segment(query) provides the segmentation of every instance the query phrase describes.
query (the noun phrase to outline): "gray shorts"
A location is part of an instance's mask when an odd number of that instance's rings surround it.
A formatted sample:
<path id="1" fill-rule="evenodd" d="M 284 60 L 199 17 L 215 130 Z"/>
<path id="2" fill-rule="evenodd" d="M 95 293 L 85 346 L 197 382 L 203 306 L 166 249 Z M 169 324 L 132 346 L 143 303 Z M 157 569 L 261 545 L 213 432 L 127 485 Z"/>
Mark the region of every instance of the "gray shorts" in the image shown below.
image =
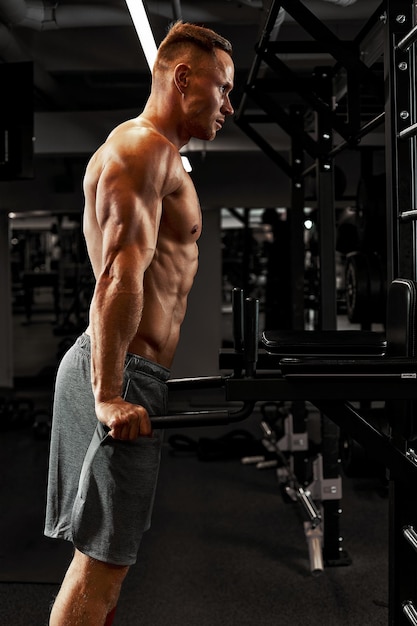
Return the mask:
<path id="1" fill-rule="evenodd" d="M 79 338 L 62 359 L 57 374 L 54 401 L 49 467 L 45 530 L 45 536 L 69 540 L 81 552 L 98 560 L 117 565 L 130 565 L 135 563 L 143 532 L 149 529 L 159 468 L 162 440 L 162 431 L 155 430 L 152 437 L 143 437 L 131 442 L 115 440 L 107 435 L 103 425 L 96 419 L 90 374 L 90 339 L 85 333 Z M 124 375 L 124 398 L 130 402 L 144 406 L 152 416 L 167 413 L 167 381 L 170 371 L 139 356 L 128 354 L 126 360 Z"/>

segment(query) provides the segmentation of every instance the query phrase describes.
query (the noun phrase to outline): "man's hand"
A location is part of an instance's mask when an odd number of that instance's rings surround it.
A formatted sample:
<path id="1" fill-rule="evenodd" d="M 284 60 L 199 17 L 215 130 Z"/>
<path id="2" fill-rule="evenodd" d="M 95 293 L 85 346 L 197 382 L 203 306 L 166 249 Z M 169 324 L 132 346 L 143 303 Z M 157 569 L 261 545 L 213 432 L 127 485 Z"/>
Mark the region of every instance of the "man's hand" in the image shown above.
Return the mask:
<path id="1" fill-rule="evenodd" d="M 152 429 L 148 413 L 144 407 L 127 402 L 120 397 L 116 397 L 105 402 L 96 402 L 96 414 L 99 421 L 109 428 L 109 434 L 112 438 L 127 441 L 131 441 L 141 436 L 148 437 L 152 435 Z"/>

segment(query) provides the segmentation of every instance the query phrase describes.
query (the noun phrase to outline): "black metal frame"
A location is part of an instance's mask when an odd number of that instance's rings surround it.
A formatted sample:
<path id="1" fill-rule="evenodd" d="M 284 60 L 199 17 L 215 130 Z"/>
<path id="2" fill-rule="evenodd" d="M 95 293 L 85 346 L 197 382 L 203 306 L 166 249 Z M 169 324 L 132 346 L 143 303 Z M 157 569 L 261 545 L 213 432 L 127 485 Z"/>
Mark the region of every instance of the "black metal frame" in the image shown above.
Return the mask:
<path id="1" fill-rule="evenodd" d="M 239 124 L 293 179 L 295 196 L 300 203 L 297 184 L 306 170 L 300 173 L 301 150 L 315 158 L 321 192 L 320 205 L 325 207 L 325 221 L 331 230 L 334 225 L 328 217 L 332 196 L 331 166 L 327 167 L 335 153 L 364 134 L 366 128 L 374 128 L 385 119 L 388 205 L 388 281 L 401 274 L 416 281 L 417 273 L 416 225 L 417 221 L 415 164 L 417 127 L 415 98 L 416 94 L 415 45 L 417 37 L 412 0 L 386 0 L 383 19 L 376 23 L 376 14 L 361 34 L 374 30 L 381 34 L 384 45 L 385 110 L 363 126 L 352 97 L 348 98 L 353 123 L 341 128 L 331 111 L 329 95 L 328 71 L 322 70 L 317 79 L 321 86 L 315 88 L 313 99 L 319 94 L 317 110 L 320 139 L 315 143 L 308 139 L 303 129 L 267 95 L 256 93 L 260 85 L 256 78 L 262 61 L 267 61 L 274 70 L 283 70 L 281 62 L 273 61 L 272 46 L 268 48 L 268 37 L 281 6 L 304 21 L 310 12 L 298 0 L 273 2 L 237 119 Z M 372 377 L 364 376 L 358 372 L 335 374 L 334 367 L 326 374 L 303 380 L 283 377 L 276 363 L 277 356 L 258 352 L 256 328 L 252 325 L 244 335 L 235 336 L 236 351 L 231 357 L 235 370 L 233 376 L 196 379 L 197 384 L 224 386 L 226 402 L 242 402 L 244 406 L 236 411 L 206 411 L 154 419 L 160 427 L 191 425 L 223 424 L 243 419 L 250 414 L 256 401 L 293 401 L 308 400 L 334 424 L 349 434 L 388 468 L 390 473 L 389 626 L 417 625 L 417 554 L 417 533 L 414 528 L 414 521 L 417 525 L 417 500 L 414 493 L 417 480 L 417 454 L 400 434 L 376 429 L 354 405 L 363 401 L 417 400 L 416 372 L 413 378 L 380 372 L 381 359 L 376 359 Z M 347 90 L 351 85 L 349 71 L 370 78 L 373 73 L 359 60 L 357 50 L 330 36 L 318 21 L 309 17 L 309 27 L 328 45 L 328 49 L 347 70 Z M 285 125 L 293 140 L 293 157 L 291 166 L 249 125 L 254 122 L 272 121 Z M 325 540 L 327 559 L 337 565 L 339 548 L 334 530 L 338 528 L 338 519 Z M 264 108 L 266 115 L 245 117 L 244 112 L 249 96 Z M 328 148 L 327 137 L 335 129 L 344 139 L 343 147 Z M 323 326 L 331 329 L 335 311 L 329 311 L 322 319 Z M 272 374 L 255 372 L 258 356 L 265 369 L 274 370 Z M 330 452 L 328 472 L 335 472 L 334 455 Z M 241 308 L 237 313 L 238 325 L 243 317 Z M 192 385 L 192 379 L 177 384 Z M 328 517 L 334 516 L 335 502 Z M 334 432 L 329 439 L 331 445 L 334 441 Z M 285 69 L 286 79 L 293 81 Z"/>
<path id="2" fill-rule="evenodd" d="M 414 210 L 414 183 L 410 167 L 412 163 L 412 142 L 401 139 L 400 133 L 409 127 L 413 108 L 413 97 L 415 90 L 412 84 L 416 77 L 414 60 L 411 50 L 399 45 L 412 27 L 412 3 L 408 0 L 389 0 L 387 4 L 385 49 L 384 54 L 384 76 L 386 87 L 385 124 L 386 146 L 387 194 L 388 239 L 387 244 L 387 282 L 398 276 L 407 276 L 414 279 L 416 275 L 415 246 L 415 221 L 417 214 Z"/>
<path id="3" fill-rule="evenodd" d="M 377 53 L 367 55 L 368 48 L 382 52 L 387 34 L 383 20 L 385 1 L 380 5 L 353 41 L 342 41 L 299 0 L 274 0 L 271 4 L 247 81 L 243 96 L 234 121 L 291 179 L 293 187 L 300 184 L 301 179 L 314 172 L 316 176 L 318 227 L 320 254 L 318 313 L 316 323 L 319 328 L 335 328 L 337 302 L 334 255 L 335 247 L 335 228 L 334 157 L 343 150 L 357 147 L 363 137 L 384 123 L 385 109 L 384 86 Z M 299 54 L 318 51 L 328 53 L 330 66 L 324 68 L 318 67 L 311 77 L 299 76 L 279 56 L 286 53 Z M 272 41 L 270 37 L 281 8 L 288 12 L 312 40 L 292 42 Z M 291 156 L 289 161 L 275 149 L 266 129 L 272 121 L 291 137 L 291 151 L 314 160 L 301 171 Z M 306 111 L 315 113 L 317 130 L 316 139 L 283 105 L 283 93 L 290 93 L 296 99 L 300 97 Z M 374 105 L 371 118 L 361 110 L 361 95 L 366 93 Z M 292 283 L 299 283 L 304 274 L 298 275 L 292 266 Z M 340 114 L 342 96 L 346 96 L 344 119 Z M 336 132 L 339 137 L 335 146 L 334 137 Z M 264 71 L 265 65 L 269 70 L 269 76 Z M 292 198 L 300 202 L 299 195 Z M 370 59 L 367 65 L 362 59 Z"/>
<path id="4" fill-rule="evenodd" d="M 254 126 L 275 121 L 292 139 L 297 138 L 307 153 L 313 158 L 330 154 L 330 148 L 315 140 L 298 125 L 292 124 L 291 117 L 273 96 L 285 90 L 298 95 L 309 108 L 316 112 L 325 114 L 331 126 L 344 140 L 341 145 L 345 147 L 355 147 L 360 139 L 368 132 L 382 123 L 384 114 L 384 94 L 382 82 L 377 74 L 361 60 L 361 43 L 370 30 L 374 28 L 373 37 L 383 37 L 380 15 L 383 11 L 384 3 L 371 17 L 368 22 L 354 41 L 346 42 L 339 39 L 299 0 L 275 0 L 271 5 L 263 32 L 256 49 L 256 53 L 241 102 L 234 120 L 290 177 L 294 174 L 290 165 L 280 154 L 276 152 L 268 141 Z M 329 66 L 330 77 L 334 78 L 343 68 L 346 72 L 346 90 L 353 89 L 359 85 L 364 85 L 373 92 L 376 105 L 381 109 L 374 119 L 362 122 L 357 89 L 354 96 L 347 99 L 347 121 L 342 122 L 331 102 L 324 100 L 315 88 L 314 79 L 300 78 L 276 55 L 287 53 L 300 54 L 319 51 L 326 52 L 334 60 L 334 64 Z M 290 42 L 269 41 L 271 32 L 281 7 L 286 10 L 305 31 L 312 37 L 314 41 Z M 277 77 L 273 79 L 260 78 L 261 62 L 265 62 Z M 250 110 L 252 101 L 265 112 L 253 114 Z"/>
<path id="5" fill-rule="evenodd" d="M 363 62 L 361 56 L 369 33 L 383 41 L 383 31 L 379 18 L 382 9 L 377 10 L 353 42 L 340 41 L 300 0 L 272 1 L 240 106 L 235 118 L 236 122 L 292 180 L 293 200 L 296 204 L 291 207 L 290 217 L 294 208 L 298 210 L 304 200 L 299 190 L 304 188 L 300 182 L 311 172 L 315 170 L 318 208 L 317 215 L 320 267 L 318 271 L 319 285 L 316 323 L 320 329 L 335 329 L 337 325 L 337 296 L 336 292 L 335 239 L 336 227 L 334 177 L 334 157 L 343 149 L 356 146 L 365 134 L 383 123 L 384 117 L 384 92 L 381 77 Z M 322 51 L 329 53 L 329 67 L 317 67 L 312 77 L 300 79 L 278 56 L 283 53 L 304 53 Z M 322 428 L 323 470 L 325 478 L 331 478 L 339 474 L 338 463 L 339 454 L 337 448 L 338 430 L 327 422 L 327 417 L 322 415 Z M 273 42 L 270 37 L 281 7 L 286 10 L 313 40 L 302 42 Z M 291 113 L 286 111 L 280 102 L 280 92 L 285 90 L 297 94 L 309 109 L 315 112 L 317 135 L 315 140 Z M 258 130 L 261 125 L 272 121 L 279 125 L 291 138 L 291 165 Z M 341 506 L 336 502 L 324 505 L 334 509 L 325 515 L 326 534 L 325 539 L 326 551 L 333 556 L 332 561 L 337 561 L 340 534 L 336 512 Z M 360 105 L 361 90 L 366 88 L 372 92 L 377 112 L 373 119 L 362 119 Z M 345 120 L 341 120 L 335 102 L 335 85 L 337 76 L 339 93 L 347 93 L 347 114 Z M 290 268 L 293 285 L 304 281 L 304 269 L 297 265 Z M 273 81 L 261 76 L 262 62 L 277 76 Z M 306 154 L 314 163 L 300 171 L 299 162 L 304 163 Z M 251 102 L 262 110 L 264 114 L 250 113 Z M 298 313 L 295 328 L 300 328 L 303 315 L 294 307 Z M 334 132 L 343 139 L 338 145 L 334 146 Z M 292 293 L 293 305 L 298 304 L 297 292 Z M 293 159 L 292 154 L 298 154 L 297 160 Z"/>

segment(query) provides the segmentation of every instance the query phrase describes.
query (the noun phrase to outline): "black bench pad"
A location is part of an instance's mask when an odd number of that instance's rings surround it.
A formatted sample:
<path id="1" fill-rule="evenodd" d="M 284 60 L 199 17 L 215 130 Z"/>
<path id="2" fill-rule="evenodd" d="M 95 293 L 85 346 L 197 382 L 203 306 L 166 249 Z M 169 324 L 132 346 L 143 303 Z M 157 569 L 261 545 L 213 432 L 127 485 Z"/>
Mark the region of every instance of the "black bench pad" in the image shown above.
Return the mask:
<path id="1" fill-rule="evenodd" d="M 354 378 L 359 380 L 370 379 L 381 380 L 381 386 L 387 379 L 394 380 L 408 380 L 417 381 L 417 360 L 409 358 L 389 358 L 364 359 L 326 359 L 304 358 L 283 358 L 280 362 L 281 371 L 284 377 L 289 380 L 298 380 L 319 379 L 324 380 L 337 378 L 345 380 Z"/>
<path id="2" fill-rule="evenodd" d="M 322 330 L 316 331 L 264 330 L 261 341 L 267 352 L 285 357 L 290 356 L 316 356 L 320 358 L 343 356 L 384 356 L 386 349 L 386 338 L 384 333 L 380 332 L 356 330 Z"/>

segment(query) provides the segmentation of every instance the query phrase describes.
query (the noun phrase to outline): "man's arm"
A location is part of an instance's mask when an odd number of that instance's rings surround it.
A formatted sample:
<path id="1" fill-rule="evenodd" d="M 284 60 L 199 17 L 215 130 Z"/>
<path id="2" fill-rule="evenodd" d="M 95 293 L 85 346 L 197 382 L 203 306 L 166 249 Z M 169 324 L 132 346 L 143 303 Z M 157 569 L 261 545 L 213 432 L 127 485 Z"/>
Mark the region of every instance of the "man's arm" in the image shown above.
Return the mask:
<path id="1" fill-rule="evenodd" d="M 96 196 L 96 215 L 102 234 L 102 268 L 97 280 L 90 311 L 90 326 L 92 353 L 92 383 L 98 419 L 110 429 L 110 435 L 115 438 L 132 440 L 141 435 L 150 435 L 151 429 L 148 415 L 144 408 L 124 401 L 121 396 L 124 364 L 127 350 L 139 327 L 143 308 L 143 286 L 144 274 L 154 255 L 159 227 L 162 197 L 153 181 L 149 181 L 149 164 L 142 167 L 138 158 L 134 168 L 115 162 L 108 163 L 101 173 Z"/>

